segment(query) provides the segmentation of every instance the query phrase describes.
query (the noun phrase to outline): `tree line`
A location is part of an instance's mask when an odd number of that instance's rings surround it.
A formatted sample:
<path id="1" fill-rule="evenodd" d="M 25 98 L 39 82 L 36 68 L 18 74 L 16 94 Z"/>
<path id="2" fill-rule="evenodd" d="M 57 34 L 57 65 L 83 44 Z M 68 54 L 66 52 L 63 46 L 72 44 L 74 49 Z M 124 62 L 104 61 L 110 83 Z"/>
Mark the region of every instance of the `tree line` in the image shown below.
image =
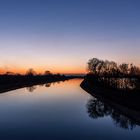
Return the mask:
<path id="1" fill-rule="evenodd" d="M 3 74 L 0 75 L 7 75 L 8 76 L 9 75 L 16 76 L 20 75 L 25 76 L 44 76 L 53 75 L 53 73 L 52 73 L 48 70 L 44 71 L 44 73 L 38 73 L 32 68 L 28 69 L 25 73 L 25 74 L 16 73 L 8 71 Z M 61 75 L 59 73 L 56 75 Z"/>
<path id="2" fill-rule="evenodd" d="M 140 68 L 132 64 L 123 63 L 121 64 L 117 64 L 116 62 L 112 61 L 104 60 L 106 61 L 102 60 L 101 60 L 97 58 L 93 58 L 89 60 L 88 63 L 88 72 L 95 75 L 100 76 L 115 76 L 113 77 L 118 76 L 116 77 L 123 76 L 140 76 Z"/>

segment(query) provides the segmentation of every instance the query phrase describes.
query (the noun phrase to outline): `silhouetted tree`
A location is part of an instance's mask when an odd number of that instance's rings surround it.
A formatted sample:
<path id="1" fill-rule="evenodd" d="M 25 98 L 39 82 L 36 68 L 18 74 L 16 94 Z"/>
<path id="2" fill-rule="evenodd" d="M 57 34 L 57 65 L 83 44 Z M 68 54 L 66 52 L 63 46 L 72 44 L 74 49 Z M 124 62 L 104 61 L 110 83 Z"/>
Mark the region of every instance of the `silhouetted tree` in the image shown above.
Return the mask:
<path id="1" fill-rule="evenodd" d="M 28 71 L 27 69 L 26 75 L 28 76 L 32 76 L 36 75 L 36 73 L 31 67 Z"/>
<path id="2" fill-rule="evenodd" d="M 51 72 L 47 70 L 44 72 L 44 75 L 51 75 Z"/>
<path id="3" fill-rule="evenodd" d="M 98 74 L 99 70 L 100 70 L 102 66 L 101 62 L 102 64 L 101 60 L 100 60 L 96 58 L 92 58 L 94 59 L 90 59 L 88 63 L 88 68 L 89 72 L 93 73 L 94 74 Z"/>
<path id="4" fill-rule="evenodd" d="M 4 74 L 6 75 L 15 75 L 15 73 L 9 71 Z"/>
<path id="5" fill-rule="evenodd" d="M 124 63 L 119 65 L 120 73 L 123 75 L 127 75 L 129 71 L 129 64 L 126 64 Z"/>
<path id="6" fill-rule="evenodd" d="M 97 59 L 98 58 L 93 58 L 89 60 L 88 63 L 88 69 L 89 73 L 91 73 L 98 76 L 121 76 L 134 75 L 132 76 L 136 75 L 140 75 L 140 68 L 137 67 L 131 64 L 131 65 L 125 63 L 118 65 L 116 62 L 112 61 L 105 60 L 105 61 Z"/>
<path id="7" fill-rule="evenodd" d="M 129 70 L 130 75 L 133 75 L 131 76 L 136 75 L 140 75 L 140 68 L 136 66 L 135 66 L 132 64 L 130 64 L 130 72 Z"/>

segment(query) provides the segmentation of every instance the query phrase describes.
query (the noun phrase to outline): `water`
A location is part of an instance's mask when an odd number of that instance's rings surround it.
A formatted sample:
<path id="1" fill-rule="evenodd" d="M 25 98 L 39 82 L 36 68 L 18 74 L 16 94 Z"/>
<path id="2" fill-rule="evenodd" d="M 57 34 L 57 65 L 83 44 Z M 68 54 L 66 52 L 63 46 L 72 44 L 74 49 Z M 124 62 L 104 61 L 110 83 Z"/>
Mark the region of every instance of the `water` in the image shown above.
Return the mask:
<path id="1" fill-rule="evenodd" d="M 124 119 L 124 116 L 119 116 L 119 118 L 115 120 L 115 117 L 113 118 L 111 113 L 109 113 L 110 108 L 108 108 L 107 112 L 102 111 L 102 109 L 97 107 L 99 110 L 94 110 L 95 105 L 96 101 L 98 105 L 105 105 L 93 97 L 80 88 L 80 84 L 83 80 L 77 79 L 63 82 L 44 85 L 40 85 L 32 87 L 24 88 L 12 91 L 6 93 L 0 94 L 0 139 L 4 140 L 8 139 L 19 140 L 32 140 L 30 139 L 37 140 L 59 140 L 91 140 L 93 139 L 98 140 L 107 139 L 116 140 L 120 139 L 135 140 L 140 140 L 140 129 L 139 125 L 135 122 L 128 120 L 123 122 L 119 119 Z M 128 127 L 124 127 L 119 124 L 127 123 Z M 130 126 L 132 122 L 132 127 Z"/>

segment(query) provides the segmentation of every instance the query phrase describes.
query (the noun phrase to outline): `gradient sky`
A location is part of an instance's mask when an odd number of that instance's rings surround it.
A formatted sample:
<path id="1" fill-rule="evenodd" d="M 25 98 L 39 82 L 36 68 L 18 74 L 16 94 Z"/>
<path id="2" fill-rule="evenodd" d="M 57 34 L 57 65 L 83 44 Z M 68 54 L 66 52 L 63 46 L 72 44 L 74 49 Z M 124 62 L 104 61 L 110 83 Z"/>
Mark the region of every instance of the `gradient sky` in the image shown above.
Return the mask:
<path id="1" fill-rule="evenodd" d="M 68 73 L 82 73 L 86 71 L 86 64 L 89 59 L 93 57 L 104 59 L 113 60 L 120 63 L 125 62 L 133 63 L 140 66 L 140 0 L 0 0 L 0 70 L 23 72 L 29 68 L 33 68 L 40 72 L 44 70 L 49 70 L 53 72 Z"/>

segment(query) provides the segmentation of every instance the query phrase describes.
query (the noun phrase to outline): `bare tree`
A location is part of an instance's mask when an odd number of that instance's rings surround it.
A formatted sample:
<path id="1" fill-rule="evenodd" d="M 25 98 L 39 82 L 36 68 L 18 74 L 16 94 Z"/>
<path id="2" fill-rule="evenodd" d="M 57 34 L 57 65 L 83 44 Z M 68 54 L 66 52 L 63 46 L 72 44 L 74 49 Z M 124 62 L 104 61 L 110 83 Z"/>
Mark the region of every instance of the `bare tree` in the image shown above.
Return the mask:
<path id="1" fill-rule="evenodd" d="M 134 64 L 128 65 L 130 64 L 123 63 L 119 65 L 116 62 L 112 61 L 105 60 L 105 61 L 97 59 L 98 58 L 93 58 L 89 60 L 88 63 L 88 71 L 93 74 L 100 76 L 117 76 L 122 75 L 120 76 L 129 75 L 140 75 L 140 68 L 133 65 Z"/>
<path id="2" fill-rule="evenodd" d="M 132 64 L 130 64 L 130 72 L 129 70 L 130 75 L 133 75 L 131 76 L 136 75 L 140 75 L 140 68 L 136 66 L 135 66 Z"/>
<path id="3" fill-rule="evenodd" d="M 129 71 L 129 65 L 125 63 L 124 63 L 120 65 L 119 66 L 120 71 L 123 75 L 127 75 Z"/>

